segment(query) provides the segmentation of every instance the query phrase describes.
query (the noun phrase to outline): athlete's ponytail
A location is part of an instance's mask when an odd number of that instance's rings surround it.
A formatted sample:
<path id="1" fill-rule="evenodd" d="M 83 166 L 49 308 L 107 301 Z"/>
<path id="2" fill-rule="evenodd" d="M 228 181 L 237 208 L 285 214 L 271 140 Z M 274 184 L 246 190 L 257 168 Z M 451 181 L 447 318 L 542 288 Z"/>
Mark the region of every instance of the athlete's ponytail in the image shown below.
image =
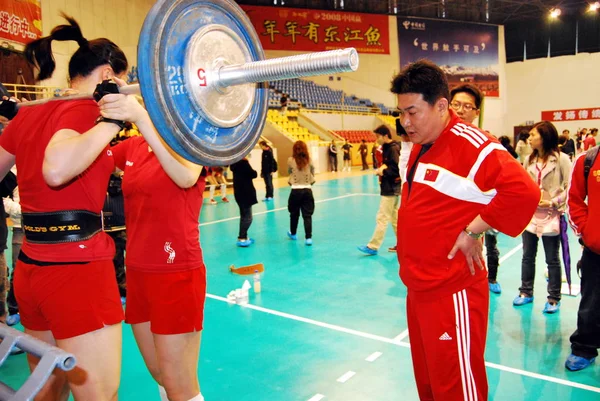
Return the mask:
<path id="1" fill-rule="evenodd" d="M 38 80 L 43 80 L 51 77 L 55 69 L 55 62 L 51 46 L 52 40 L 63 41 L 76 41 L 80 47 L 73 55 L 69 63 L 69 75 L 71 79 L 81 76 L 86 77 L 97 67 L 107 64 L 111 66 L 117 76 L 127 70 L 127 61 L 126 57 L 120 48 L 108 39 L 102 38 L 89 41 L 83 36 L 80 26 L 73 18 L 63 13 L 62 16 L 70 23 L 66 25 L 60 25 L 54 28 L 49 36 L 38 39 L 28 44 L 25 49 L 25 55 L 28 61 L 39 68 Z"/>

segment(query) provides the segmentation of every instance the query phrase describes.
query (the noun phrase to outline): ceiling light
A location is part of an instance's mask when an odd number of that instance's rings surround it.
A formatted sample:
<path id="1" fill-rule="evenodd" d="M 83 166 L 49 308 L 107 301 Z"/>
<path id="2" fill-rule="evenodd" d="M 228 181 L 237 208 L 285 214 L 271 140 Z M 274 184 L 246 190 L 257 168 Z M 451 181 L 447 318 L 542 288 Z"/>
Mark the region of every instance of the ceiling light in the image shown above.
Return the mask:
<path id="1" fill-rule="evenodd" d="M 555 8 L 551 10 L 550 13 L 551 18 L 556 18 L 560 16 L 561 14 L 561 9 L 557 8 Z"/>
<path id="2" fill-rule="evenodd" d="M 589 3 L 589 7 L 588 11 L 593 12 L 598 10 L 599 8 L 600 10 L 600 2 Z"/>

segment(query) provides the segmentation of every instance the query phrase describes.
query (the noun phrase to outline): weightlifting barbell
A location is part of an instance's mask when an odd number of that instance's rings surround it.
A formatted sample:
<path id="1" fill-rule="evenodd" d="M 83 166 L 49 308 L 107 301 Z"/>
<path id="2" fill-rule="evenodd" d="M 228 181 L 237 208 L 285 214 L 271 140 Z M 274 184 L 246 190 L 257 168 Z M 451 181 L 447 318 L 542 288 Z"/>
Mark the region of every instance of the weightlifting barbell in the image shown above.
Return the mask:
<path id="1" fill-rule="evenodd" d="M 119 92 L 127 94 L 141 94 L 151 119 L 160 135 L 173 150 L 186 159 L 202 165 L 229 165 L 241 159 L 251 151 L 260 137 L 268 109 L 268 89 L 263 82 L 343 72 L 356 71 L 359 63 L 358 53 L 352 48 L 266 60 L 258 36 L 245 12 L 231 0 L 158 0 L 151 9 L 143 24 L 138 47 L 138 84 L 121 87 Z M 91 93 L 22 103 L 20 107 L 34 105 L 50 101 L 93 98 Z"/>

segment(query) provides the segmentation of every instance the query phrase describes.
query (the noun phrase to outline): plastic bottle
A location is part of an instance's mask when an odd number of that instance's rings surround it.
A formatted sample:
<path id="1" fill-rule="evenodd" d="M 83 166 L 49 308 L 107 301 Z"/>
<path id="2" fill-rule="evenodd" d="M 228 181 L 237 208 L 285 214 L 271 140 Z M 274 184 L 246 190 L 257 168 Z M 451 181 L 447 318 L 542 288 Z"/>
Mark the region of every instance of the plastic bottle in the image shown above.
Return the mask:
<path id="1" fill-rule="evenodd" d="M 255 270 L 253 278 L 254 288 L 254 292 L 256 293 L 260 293 L 261 291 L 261 280 L 260 273 L 257 271 L 259 270 Z"/>

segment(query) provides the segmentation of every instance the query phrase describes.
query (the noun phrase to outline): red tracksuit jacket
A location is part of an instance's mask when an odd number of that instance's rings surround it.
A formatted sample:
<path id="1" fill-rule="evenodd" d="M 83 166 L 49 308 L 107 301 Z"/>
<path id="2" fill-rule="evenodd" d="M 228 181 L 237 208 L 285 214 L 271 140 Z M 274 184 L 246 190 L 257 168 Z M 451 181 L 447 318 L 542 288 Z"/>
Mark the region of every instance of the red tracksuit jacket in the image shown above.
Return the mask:
<path id="1" fill-rule="evenodd" d="M 572 173 L 569 189 L 567 203 L 570 222 L 577 235 L 581 235 L 586 246 L 595 253 L 600 254 L 600 210 L 600 156 L 596 158 L 595 162 L 590 170 L 587 184 L 584 180 L 584 165 L 585 153 L 579 156 L 576 161 Z M 585 201 L 587 196 L 587 205 Z"/>
<path id="2" fill-rule="evenodd" d="M 514 237 L 520 235 L 530 221 L 541 198 L 540 191 L 522 167 L 495 138 L 462 121 L 453 111 L 451 121 L 433 145 L 418 161 L 410 191 L 407 183 L 403 184 L 402 199 L 398 217 L 398 256 L 400 264 L 400 278 L 415 296 L 424 295 L 428 297 L 445 296 L 455 293 L 487 277 L 487 271 L 478 269 L 475 275 L 471 275 L 464 254 L 459 251 L 452 261 L 447 258 L 459 234 L 478 214 L 495 229 Z M 410 171 L 421 149 L 421 145 L 415 145 L 412 150 L 408 165 Z"/>

